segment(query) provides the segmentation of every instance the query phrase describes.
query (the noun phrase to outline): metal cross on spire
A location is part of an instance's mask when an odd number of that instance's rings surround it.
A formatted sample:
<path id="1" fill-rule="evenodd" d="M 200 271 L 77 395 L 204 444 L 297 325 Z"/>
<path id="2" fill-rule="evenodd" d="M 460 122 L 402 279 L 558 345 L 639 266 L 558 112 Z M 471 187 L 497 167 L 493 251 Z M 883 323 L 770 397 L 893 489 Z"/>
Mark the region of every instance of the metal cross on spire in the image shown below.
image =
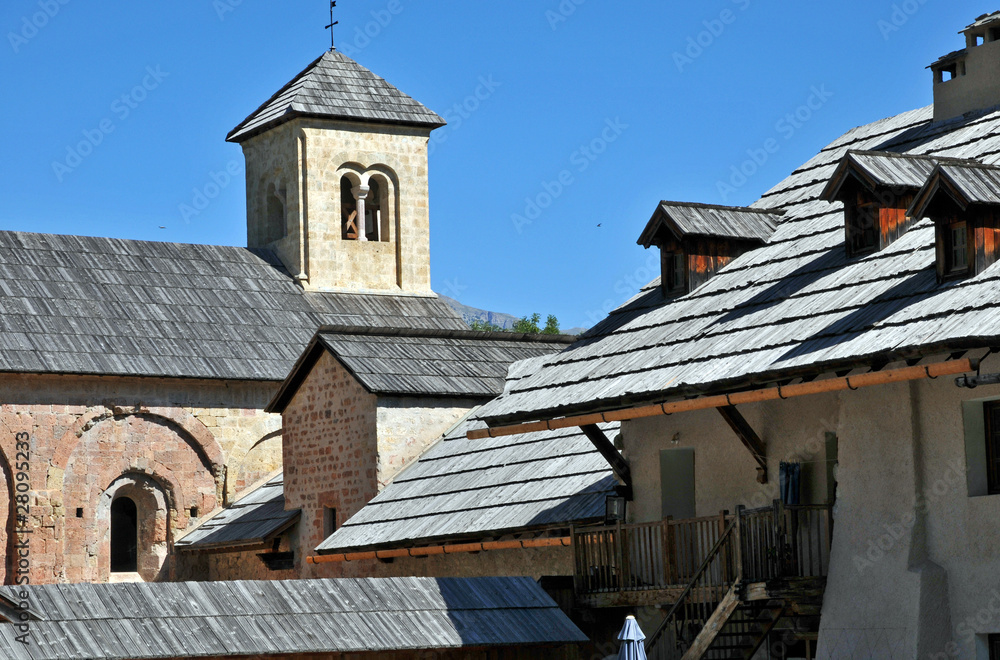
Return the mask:
<path id="1" fill-rule="evenodd" d="M 335 50 L 335 42 L 334 27 L 339 24 L 339 21 L 334 21 L 334 10 L 336 7 L 337 3 L 335 0 L 331 0 L 330 7 L 330 24 L 325 27 L 331 31 L 331 50 Z"/>

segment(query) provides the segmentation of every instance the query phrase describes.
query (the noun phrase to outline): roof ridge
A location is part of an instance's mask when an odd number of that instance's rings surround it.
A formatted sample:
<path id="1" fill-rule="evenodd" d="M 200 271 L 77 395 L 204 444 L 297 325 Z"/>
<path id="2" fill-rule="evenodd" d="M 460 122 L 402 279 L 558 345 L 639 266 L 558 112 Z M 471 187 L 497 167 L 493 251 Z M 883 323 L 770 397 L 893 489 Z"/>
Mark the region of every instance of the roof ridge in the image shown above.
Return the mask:
<path id="1" fill-rule="evenodd" d="M 756 209 L 751 207 L 739 206 L 732 206 L 693 202 L 686 202 L 668 201 L 664 200 L 660 202 L 660 206 L 710 209 L 747 212 L 770 215 L 785 215 L 784 211 L 780 209 Z"/>
<path id="2" fill-rule="evenodd" d="M 419 328 L 397 328 L 343 325 L 326 325 L 319 328 L 316 335 L 339 335 L 422 338 L 435 339 L 466 339 L 486 341 L 500 341 L 512 343 L 552 343 L 569 345 L 577 341 L 577 336 L 560 334 L 556 335 L 498 332 L 484 332 L 472 330 L 427 329 Z"/>

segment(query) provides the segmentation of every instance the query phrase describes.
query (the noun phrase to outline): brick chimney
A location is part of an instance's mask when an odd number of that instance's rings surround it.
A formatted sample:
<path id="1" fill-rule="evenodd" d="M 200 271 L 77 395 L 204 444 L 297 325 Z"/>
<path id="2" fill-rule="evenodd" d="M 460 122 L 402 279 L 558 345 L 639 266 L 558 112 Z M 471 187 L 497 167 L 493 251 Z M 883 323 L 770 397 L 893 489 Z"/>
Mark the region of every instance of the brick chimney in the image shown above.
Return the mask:
<path id="1" fill-rule="evenodd" d="M 934 73 L 934 120 L 938 121 L 957 117 L 967 113 L 1000 105 L 1000 12 L 982 15 L 971 25 L 961 32 L 966 37 L 966 47 L 943 57 L 929 67 Z"/>

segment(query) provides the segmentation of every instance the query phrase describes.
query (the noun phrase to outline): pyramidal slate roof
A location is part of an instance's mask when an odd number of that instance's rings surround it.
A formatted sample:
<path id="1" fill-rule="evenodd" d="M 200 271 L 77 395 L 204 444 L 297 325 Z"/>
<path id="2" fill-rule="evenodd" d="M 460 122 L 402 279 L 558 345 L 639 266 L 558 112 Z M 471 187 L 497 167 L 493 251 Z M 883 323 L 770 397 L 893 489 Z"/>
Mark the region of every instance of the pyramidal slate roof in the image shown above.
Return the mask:
<path id="1" fill-rule="evenodd" d="M 969 349 L 1000 345 L 1000 263 L 969 279 L 939 283 L 936 276 L 935 229 L 931 219 L 920 220 L 888 248 L 863 257 L 848 258 L 845 248 L 845 219 L 842 204 L 823 201 L 820 197 L 848 151 L 882 151 L 938 158 L 974 159 L 984 164 L 1000 162 L 1000 113 L 997 109 L 936 123 L 930 106 L 854 129 L 830 144 L 752 206 L 785 212 L 767 245 L 741 255 L 691 294 L 668 301 L 655 289 L 644 290 L 564 352 L 544 359 L 546 365 L 479 412 L 493 425 L 659 403 L 676 397 L 728 392 L 800 376 L 808 377 L 902 359 L 911 360 Z M 993 202 L 1000 185 L 991 168 L 971 168 L 939 164 L 940 169 L 952 172 L 977 199 Z"/>
<path id="2" fill-rule="evenodd" d="M 304 292 L 268 250 L 0 231 L 0 372 L 142 376 L 271 381 L 283 381 L 319 326 L 345 324 L 466 331 L 469 327 L 446 304 L 436 298 L 338 293 Z"/>
<path id="3" fill-rule="evenodd" d="M 64 660 L 72 657 L 99 660 L 143 660 L 157 658 L 186 658 L 337 657 L 378 658 L 400 651 L 514 647 L 587 644 L 588 639 L 532 578 L 401 578 L 388 578 L 185 583 L 99 584 L 0 586 L 0 656 L 6 660 Z M 29 605 L 28 645 L 19 641 L 19 602 Z"/>
<path id="4" fill-rule="evenodd" d="M 446 124 L 444 119 L 369 70 L 338 51 L 328 51 L 316 60 L 229 133 L 227 141 L 240 142 L 296 117 L 311 117 L 438 128 Z"/>

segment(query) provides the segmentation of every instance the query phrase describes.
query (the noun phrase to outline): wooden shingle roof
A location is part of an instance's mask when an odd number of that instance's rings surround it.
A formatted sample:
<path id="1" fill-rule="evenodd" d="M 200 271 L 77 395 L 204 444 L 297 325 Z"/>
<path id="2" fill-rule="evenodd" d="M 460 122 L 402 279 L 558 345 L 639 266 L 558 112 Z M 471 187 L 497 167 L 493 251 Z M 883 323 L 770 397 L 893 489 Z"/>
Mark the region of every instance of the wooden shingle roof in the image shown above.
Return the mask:
<path id="1" fill-rule="evenodd" d="M 415 463 L 398 475 L 381 493 L 316 549 L 321 554 L 351 552 L 435 544 L 458 539 L 474 540 L 536 530 L 555 529 L 604 520 L 606 498 L 614 493 L 618 482 L 605 459 L 579 429 L 472 440 L 465 437 L 468 431 L 486 426 L 474 415 L 457 425 Z M 618 424 L 601 427 L 611 438 L 617 433 Z"/>
<path id="2" fill-rule="evenodd" d="M 328 51 L 314 61 L 253 113 L 230 132 L 226 141 L 241 142 L 295 117 L 310 117 L 437 128 L 446 125 L 444 119 L 369 70 L 338 51 Z"/>
<path id="3" fill-rule="evenodd" d="M 987 164 L 1000 161 L 1000 112 L 995 110 L 943 122 L 932 122 L 932 108 L 923 108 L 849 131 L 763 196 L 753 207 L 786 212 L 767 245 L 742 255 L 691 294 L 667 302 L 656 289 L 646 289 L 564 352 L 545 359 L 546 365 L 480 412 L 493 425 L 661 402 L 671 398 L 730 391 L 779 380 L 932 355 L 1000 343 L 1000 265 L 969 279 L 939 283 L 936 276 L 935 233 L 931 220 L 917 221 L 905 235 L 880 252 L 856 258 L 846 256 L 843 205 L 819 199 L 847 151 L 888 151 L 935 158 L 975 159 Z"/>
<path id="4" fill-rule="evenodd" d="M 305 293 L 285 271 L 272 252 L 241 248 L 1 231 L 0 242 L 0 372 L 283 381 L 319 326 L 334 324 L 461 330 L 468 327 L 449 307 L 436 298 L 335 293 Z"/>
<path id="5" fill-rule="evenodd" d="M 323 352 L 330 352 L 368 392 L 380 395 L 458 397 L 487 400 L 503 392 L 508 366 L 517 361 L 553 354 L 569 346 L 575 337 L 556 335 L 475 332 L 470 330 L 440 330 L 330 326 L 319 330 L 268 407 L 269 412 L 282 413 Z"/>
<path id="6" fill-rule="evenodd" d="M 70 657 L 103 660 L 216 657 L 249 658 L 314 654 L 365 653 L 365 657 L 400 650 L 427 650 L 554 645 L 586 643 L 588 638 L 574 625 L 534 580 L 527 578 L 388 578 L 246 582 L 89 584 L 0 587 L 0 656 L 7 660 L 63 660 Z M 29 602 L 34 619 L 29 622 L 29 645 L 17 641 L 18 627 L 3 618 L 17 619 L 17 603 Z"/>
<path id="7" fill-rule="evenodd" d="M 250 546 L 259 546 L 274 538 L 297 521 L 301 512 L 297 509 L 286 510 L 283 488 L 283 475 L 278 475 L 259 487 L 210 517 L 173 544 L 177 550 L 201 550 L 217 548 L 233 549 Z"/>

